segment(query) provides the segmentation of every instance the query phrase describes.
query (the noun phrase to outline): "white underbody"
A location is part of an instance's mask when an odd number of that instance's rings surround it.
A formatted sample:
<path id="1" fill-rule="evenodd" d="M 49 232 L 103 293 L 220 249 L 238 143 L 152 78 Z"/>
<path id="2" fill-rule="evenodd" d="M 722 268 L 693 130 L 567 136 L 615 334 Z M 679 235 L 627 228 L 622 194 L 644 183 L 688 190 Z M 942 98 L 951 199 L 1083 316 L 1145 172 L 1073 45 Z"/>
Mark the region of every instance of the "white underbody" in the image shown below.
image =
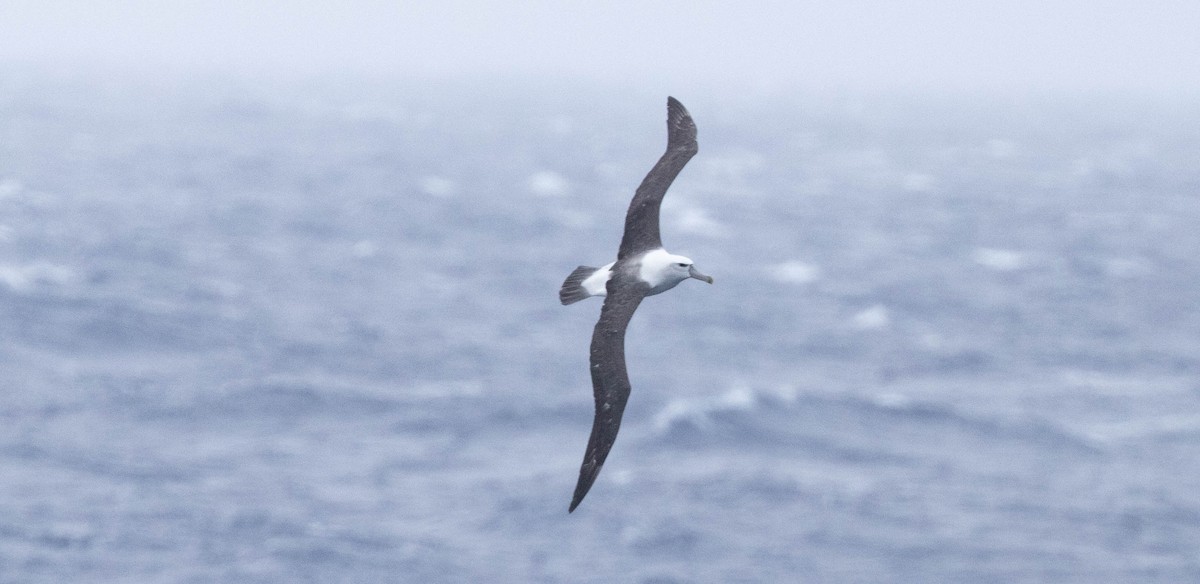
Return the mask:
<path id="1" fill-rule="evenodd" d="M 646 252 L 636 259 L 639 279 L 649 285 L 651 289 L 648 295 L 652 295 L 667 291 L 689 277 L 686 268 L 680 268 L 679 263 L 691 266 L 692 261 L 685 257 L 672 254 L 660 248 Z M 616 262 L 612 262 L 600 268 L 580 284 L 592 296 L 606 296 L 606 284 L 612 276 L 612 268 Z"/>

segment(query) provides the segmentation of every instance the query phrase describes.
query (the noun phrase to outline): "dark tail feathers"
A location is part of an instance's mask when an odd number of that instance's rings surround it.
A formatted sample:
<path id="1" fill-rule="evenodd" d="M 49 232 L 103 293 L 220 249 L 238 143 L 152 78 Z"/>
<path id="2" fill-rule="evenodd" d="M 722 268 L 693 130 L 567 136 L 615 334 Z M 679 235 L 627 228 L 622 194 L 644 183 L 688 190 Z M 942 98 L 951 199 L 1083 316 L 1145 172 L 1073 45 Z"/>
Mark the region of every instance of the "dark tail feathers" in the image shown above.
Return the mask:
<path id="1" fill-rule="evenodd" d="M 569 305 L 590 297 L 590 294 L 582 287 L 582 282 L 598 270 L 599 268 L 587 266 L 579 266 L 567 277 L 559 291 L 560 302 L 564 305 Z"/>

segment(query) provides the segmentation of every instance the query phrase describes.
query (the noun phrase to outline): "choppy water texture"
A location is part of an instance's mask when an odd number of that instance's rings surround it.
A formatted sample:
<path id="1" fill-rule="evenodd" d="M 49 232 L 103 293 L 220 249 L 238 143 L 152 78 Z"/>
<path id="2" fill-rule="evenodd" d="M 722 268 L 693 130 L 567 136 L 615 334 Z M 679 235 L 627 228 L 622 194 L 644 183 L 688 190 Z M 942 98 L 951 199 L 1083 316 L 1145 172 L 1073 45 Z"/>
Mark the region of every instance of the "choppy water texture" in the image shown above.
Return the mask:
<path id="1" fill-rule="evenodd" d="M 692 282 L 642 304 L 627 339 L 634 392 L 620 438 L 597 484 L 576 513 L 565 512 L 592 418 L 586 347 L 599 302 L 559 307 L 556 287 L 574 266 L 612 261 L 627 200 L 664 145 L 664 97 L 633 92 L 332 83 L 281 85 L 227 82 L 67 81 L 18 74 L 0 82 L 0 384 L 0 582 L 1179 582 L 1200 580 L 1200 229 L 1200 124 L 1194 110 L 1148 100 L 974 101 L 679 95 L 699 121 L 701 150 L 669 194 L 663 217 L 667 245 L 716 277 L 714 287 Z"/>

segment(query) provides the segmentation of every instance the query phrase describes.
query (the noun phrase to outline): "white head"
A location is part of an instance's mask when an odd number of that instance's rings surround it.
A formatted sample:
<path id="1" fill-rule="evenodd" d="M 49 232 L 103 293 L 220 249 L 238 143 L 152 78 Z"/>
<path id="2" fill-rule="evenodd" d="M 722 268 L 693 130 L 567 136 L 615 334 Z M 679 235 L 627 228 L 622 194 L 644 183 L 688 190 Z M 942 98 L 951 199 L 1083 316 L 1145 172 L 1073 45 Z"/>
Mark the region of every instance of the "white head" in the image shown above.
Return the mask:
<path id="1" fill-rule="evenodd" d="M 692 260 L 686 257 L 669 253 L 664 250 L 658 249 L 647 253 L 643 256 L 639 270 L 639 277 L 651 286 L 651 294 L 656 294 L 668 290 L 684 280 L 692 278 L 707 282 L 711 284 L 713 279 L 697 270 Z"/>

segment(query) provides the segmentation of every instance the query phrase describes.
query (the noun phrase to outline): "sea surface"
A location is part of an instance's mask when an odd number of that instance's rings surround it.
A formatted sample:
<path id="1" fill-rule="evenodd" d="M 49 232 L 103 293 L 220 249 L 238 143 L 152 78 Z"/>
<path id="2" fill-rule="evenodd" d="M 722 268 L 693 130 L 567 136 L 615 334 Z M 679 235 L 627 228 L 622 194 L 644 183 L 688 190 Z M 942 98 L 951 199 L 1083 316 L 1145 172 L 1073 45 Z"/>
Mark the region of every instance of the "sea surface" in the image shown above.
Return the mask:
<path id="1" fill-rule="evenodd" d="M 542 83 L 150 78 L 9 71 L 0 89 L 0 583 L 201 583 L 396 582 L 581 583 L 990 583 L 1197 582 L 1200 570 L 1200 112 L 1184 100 L 1098 95 L 945 97 L 719 92 L 679 96 L 699 125 L 700 152 L 677 180 L 662 209 L 664 242 L 716 278 L 712 287 L 693 280 L 641 304 L 626 344 L 633 390 L 620 439 L 580 509 L 566 513 L 593 417 L 587 346 L 600 301 L 560 307 L 556 288 L 574 267 L 612 261 L 631 193 L 665 146 L 665 96 L 631 88 Z"/>

